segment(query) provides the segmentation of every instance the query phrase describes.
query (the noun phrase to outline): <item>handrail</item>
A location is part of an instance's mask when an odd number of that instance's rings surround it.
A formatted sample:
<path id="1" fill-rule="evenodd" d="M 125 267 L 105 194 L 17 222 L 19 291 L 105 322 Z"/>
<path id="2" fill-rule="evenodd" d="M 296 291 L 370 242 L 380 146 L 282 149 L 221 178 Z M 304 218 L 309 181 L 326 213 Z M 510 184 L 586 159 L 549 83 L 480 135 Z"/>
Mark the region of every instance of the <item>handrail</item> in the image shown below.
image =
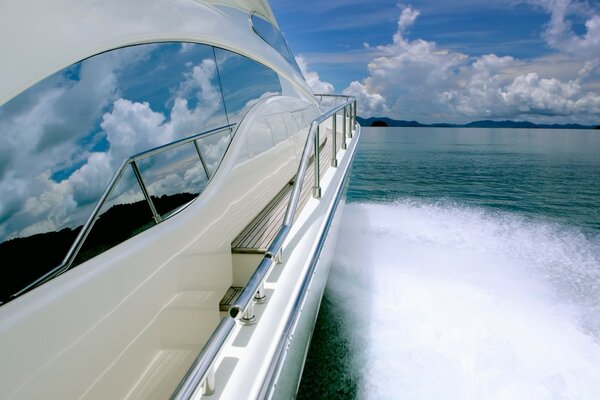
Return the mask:
<path id="1" fill-rule="evenodd" d="M 323 230 L 321 232 L 317 241 L 317 246 L 310 259 L 308 269 L 301 283 L 298 297 L 296 298 L 292 307 L 292 311 L 289 315 L 277 344 L 271 364 L 267 370 L 267 374 L 262 383 L 258 398 L 262 399 L 267 397 L 271 391 L 282 370 L 287 347 L 290 343 L 299 321 L 299 317 L 306 299 L 308 289 L 312 282 L 314 273 L 324 247 L 327 236 L 332 225 L 336 213 L 330 213 L 325 221 Z M 345 172 L 340 186 L 333 199 L 333 209 L 334 211 L 342 198 L 343 190 L 350 176 L 348 168 Z M 352 153 L 349 163 L 351 165 L 355 153 Z"/>
<path id="2" fill-rule="evenodd" d="M 156 223 L 162 222 L 162 218 L 158 213 L 147 190 L 137 166 L 137 162 L 152 156 L 184 145 L 193 142 L 208 179 L 210 179 L 209 171 L 203 158 L 197 143 L 198 140 L 220 133 L 226 130 L 232 131 L 234 124 L 229 124 L 184 138 L 147 150 L 140 152 L 125 159 L 117 170 L 97 203 L 88 219 L 81 229 L 78 235 L 60 265 L 52 269 L 10 297 L 17 297 L 26 292 L 46 282 L 68 270 L 71 266 L 92 229 L 102 207 L 120 180 L 127 167 L 131 165 L 135 176 L 143 195 L 151 210 Z"/>
<path id="3" fill-rule="evenodd" d="M 346 117 L 350 119 L 349 136 L 356 126 L 356 98 L 352 96 L 333 95 L 332 97 L 346 97 L 346 101 L 315 118 L 311 123 L 294 183 L 283 223 L 267 250 L 265 255 L 237 299 L 236 304 L 230 307 L 229 314 L 217 327 L 200 352 L 172 395 L 170 400 L 190 400 L 201 386 L 204 395 L 211 394 L 214 390 L 214 365 L 227 339 L 237 325 L 223 321 L 236 320 L 244 325 L 252 323 L 256 320 L 253 311 L 253 301 L 258 302 L 264 298 L 262 292 L 263 285 L 275 262 L 276 257 L 280 258 L 283 244 L 291 229 L 298 207 L 302 187 L 314 148 L 319 149 L 319 125 L 332 117 L 337 118 L 337 114 L 343 109 L 343 133 L 345 142 L 346 130 Z M 315 167 L 319 164 L 319 152 L 315 151 L 314 163 Z M 313 192 L 314 197 L 320 197 L 320 193 Z M 338 149 L 333 148 L 334 155 Z M 314 95 L 323 97 L 328 95 Z"/>

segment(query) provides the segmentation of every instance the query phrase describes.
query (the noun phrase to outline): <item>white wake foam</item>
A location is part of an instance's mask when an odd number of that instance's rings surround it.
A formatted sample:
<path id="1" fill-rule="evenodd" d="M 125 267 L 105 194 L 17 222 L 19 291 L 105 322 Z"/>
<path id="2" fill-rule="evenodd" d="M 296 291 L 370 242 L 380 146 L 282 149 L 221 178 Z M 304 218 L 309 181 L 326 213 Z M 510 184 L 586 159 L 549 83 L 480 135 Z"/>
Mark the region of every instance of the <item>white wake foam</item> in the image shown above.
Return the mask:
<path id="1" fill-rule="evenodd" d="M 599 399 L 600 395 L 600 248 L 598 238 L 590 238 L 573 228 L 528 220 L 506 213 L 494 213 L 451 205 L 405 202 L 394 204 L 350 204 L 345 208 L 334 265 L 328 283 L 334 301 L 343 303 L 354 348 L 354 368 L 359 368 L 360 399 Z"/>

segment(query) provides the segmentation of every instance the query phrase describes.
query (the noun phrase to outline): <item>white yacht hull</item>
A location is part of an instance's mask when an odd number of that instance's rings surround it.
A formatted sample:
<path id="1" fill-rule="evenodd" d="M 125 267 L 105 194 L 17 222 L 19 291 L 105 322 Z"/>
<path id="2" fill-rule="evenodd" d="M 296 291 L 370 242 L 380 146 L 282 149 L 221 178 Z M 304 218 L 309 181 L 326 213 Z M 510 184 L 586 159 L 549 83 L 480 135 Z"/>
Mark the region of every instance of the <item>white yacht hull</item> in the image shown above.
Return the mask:
<path id="1" fill-rule="evenodd" d="M 324 290 L 328 279 L 330 267 L 333 260 L 335 247 L 337 240 L 340 221 L 345 203 L 342 199 L 334 211 L 335 215 L 322 252 L 316 267 L 309 290 L 306 297 L 295 329 L 293 333 L 293 339 L 288 348 L 281 368 L 284 372 L 278 378 L 271 397 L 277 399 L 290 399 L 295 397 L 299 388 L 301 378 L 311 341 L 313 331 L 319 311 Z"/>
<path id="2" fill-rule="evenodd" d="M 329 109 L 311 92 L 283 38 L 266 0 L 131 0 L 126 2 L 82 0 L 9 0 L 0 2 L 0 49 L 7 62 L 0 65 L 0 164 L 8 170 L 0 178 L 0 257 L 5 263 L 4 285 L 0 284 L 0 399 L 196 399 L 212 392 L 214 398 L 289 398 L 295 395 L 329 269 L 347 180 L 361 129 L 356 122 L 356 98 L 328 95 L 343 102 Z M 278 236 L 263 235 L 262 245 L 236 249 L 235 242 L 293 182 L 294 194 L 262 228 Z M 253 305 L 253 296 L 265 292 L 269 301 Z M 237 303 L 224 303 L 228 293 L 238 291 Z M 190 385 L 185 383 L 200 365 L 200 372 Z M 128 226 L 138 213 L 146 218 Z"/>
<path id="3" fill-rule="evenodd" d="M 216 364 L 215 381 L 217 397 L 223 399 L 239 399 L 241 393 L 246 398 L 265 398 L 288 399 L 296 396 L 312 333 L 333 258 L 340 218 L 343 212 L 345 191 L 360 132 L 359 126 L 352 140 L 348 142 L 348 149 L 338 153 L 339 167 L 329 169 L 322 180 L 323 196 L 319 199 L 311 199 L 301 213 L 284 245 L 283 262 L 275 267 L 265 283 L 266 293 L 270 298 L 268 303 L 255 305 L 254 310 L 259 322 L 251 328 L 242 327 L 234 334 L 230 346 L 226 346 Z M 227 360 L 237 359 L 234 370 L 224 366 Z"/>

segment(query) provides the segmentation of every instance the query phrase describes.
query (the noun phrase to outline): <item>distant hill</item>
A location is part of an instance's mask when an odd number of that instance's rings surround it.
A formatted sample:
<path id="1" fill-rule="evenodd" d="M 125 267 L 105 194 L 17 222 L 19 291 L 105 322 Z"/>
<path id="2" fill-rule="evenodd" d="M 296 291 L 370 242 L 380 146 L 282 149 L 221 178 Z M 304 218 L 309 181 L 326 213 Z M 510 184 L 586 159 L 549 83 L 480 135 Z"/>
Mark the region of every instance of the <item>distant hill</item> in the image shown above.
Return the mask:
<path id="1" fill-rule="evenodd" d="M 488 128 L 518 128 L 541 129 L 592 129 L 594 126 L 588 126 L 577 124 L 537 124 L 527 121 L 509 121 L 511 120 L 499 121 L 484 120 L 480 121 L 474 121 L 463 126 L 467 127 Z"/>
<path id="2" fill-rule="evenodd" d="M 0 278 L 0 303 L 10 300 L 10 296 L 44 274 L 60 264 L 83 226 L 78 226 L 74 228 L 65 228 L 59 231 L 36 234 L 31 236 L 14 238 L 0 243 L 0 260 L 3 260 Z M 148 205 L 145 200 L 129 204 L 116 204 L 99 216 L 76 258 L 73 265 L 77 265 L 118 244 L 154 225 Z M 194 199 L 198 195 L 191 193 L 181 193 L 173 195 L 151 196 L 158 212 L 163 215 Z"/>
<path id="3" fill-rule="evenodd" d="M 465 124 L 438 123 L 430 124 L 423 124 L 417 121 L 396 120 L 385 117 L 376 117 L 366 118 L 357 117 L 357 121 L 363 126 L 371 126 L 375 127 L 379 126 L 398 127 L 456 127 L 479 128 L 516 128 L 539 129 L 600 129 L 600 126 L 589 126 L 577 124 L 537 124 L 527 121 L 515 121 L 507 120 L 501 121 L 483 120 L 475 121 Z"/>

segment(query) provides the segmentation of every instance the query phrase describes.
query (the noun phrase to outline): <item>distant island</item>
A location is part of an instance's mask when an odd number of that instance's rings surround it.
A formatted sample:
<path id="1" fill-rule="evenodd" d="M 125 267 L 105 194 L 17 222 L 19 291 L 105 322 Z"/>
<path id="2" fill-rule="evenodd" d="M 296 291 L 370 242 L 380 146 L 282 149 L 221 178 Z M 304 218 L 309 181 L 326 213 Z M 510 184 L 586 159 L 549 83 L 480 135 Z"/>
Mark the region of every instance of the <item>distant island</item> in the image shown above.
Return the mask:
<path id="1" fill-rule="evenodd" d="M 363 126 L 378 127 L 430 127 L 485 128 L 514 128 L 541 129 L 600 129 L 600 126 L 589 126 L 577 124 L 537 124 L 527 121 L 513 121 L 509 120 L 501 121 L 483 120 L 475 121 L 465 124 L 438 123 L 430 124 L 424 124 L 417 121 L 396 120 L 385 117 L 376 117 L 366 118 L 357 117 L 357 121 Z"/>

